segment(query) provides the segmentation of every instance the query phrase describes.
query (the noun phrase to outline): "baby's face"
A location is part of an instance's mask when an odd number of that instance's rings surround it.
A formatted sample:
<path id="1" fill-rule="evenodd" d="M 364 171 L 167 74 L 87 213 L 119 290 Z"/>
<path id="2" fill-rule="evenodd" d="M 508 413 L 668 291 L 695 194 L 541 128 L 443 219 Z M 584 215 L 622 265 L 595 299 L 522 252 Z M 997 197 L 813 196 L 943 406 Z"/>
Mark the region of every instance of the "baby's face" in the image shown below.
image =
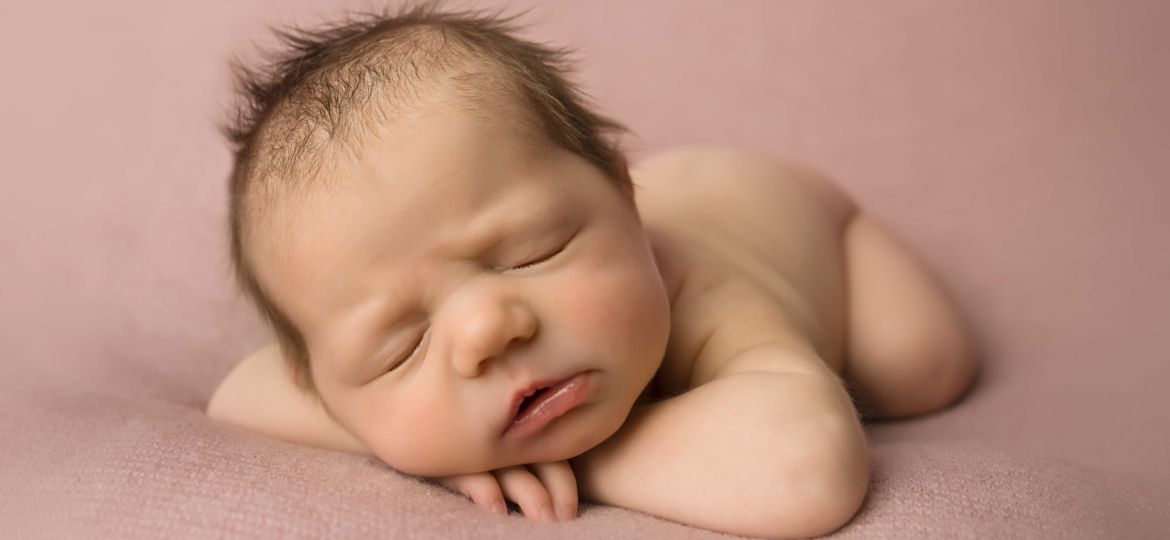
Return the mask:
<path id="1" fill-rule="evenodd" d="M 600 443 L 617 430 L 661 363 L 670 329 L 668 296 L 636 212 L 596 166 L 556 146 L 533 144 L 505 127 L 439 104 L 424 106 L 385 128 L 329 172 L 342 180 L 310 201 L 298 201 L 277 223 L 286 226 L 288 239 L 261 238 L 257 242 L 258 276 L 303 333 L 312 359 L 311 369 L 322 398 L 337 421 L 361 440 L 374 455 L 401 471 L 424 476 L 445 476 L 571 458 Z M 582 403 L 533 434 L 510 432 L 515 394 L 533 382 L 562 379 L 583 373 L 587 382 Z"/>

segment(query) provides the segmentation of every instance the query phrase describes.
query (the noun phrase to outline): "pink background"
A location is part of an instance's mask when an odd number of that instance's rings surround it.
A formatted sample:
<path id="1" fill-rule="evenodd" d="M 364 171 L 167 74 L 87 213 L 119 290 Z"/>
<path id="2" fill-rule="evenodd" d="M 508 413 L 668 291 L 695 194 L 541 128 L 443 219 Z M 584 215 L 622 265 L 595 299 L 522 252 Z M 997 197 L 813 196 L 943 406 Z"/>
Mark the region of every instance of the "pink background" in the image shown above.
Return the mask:
<path id="1" fill-rule="evenodd" d="M 715 143 L 761 150 L 815 166 L 834 177 L 938 272 L 976 326 L 985 369 L 974 391 L 958 407 L 923 420 L 871 426 L 876 480 L 866 507 L 841 536 L 1048 536 L 1153 535 L 1170 527 L 1170 449 L 1167 335 L 1170 312 L 1169 186 L 1170 7 L 1159 1 L 914 2 L 616 1 L 473 3 L 531 7 L 529 37 L 577 47 L 582 63 L 578 78 L 605 110 L 636 132 L 634 159 L 680 144 Z M 0 522 L 25 533 L 47 534 L 345 536 L 375 534 L 424 537 L 454 530 L 523 537 L 555 530 L 482 514 L 454 495 L 350 456 L 286 445 L 213 424 L 200 414 L 214 388 L 235 362 L 271 338 L 232 286 L 226 244 L 227 146 L 214 128 L 231 102 L 226 59 L 269 41 L 266 24 L 313 22 L 369 2 L 158 2 L 124 1 L 0 4 L 0 391 Z M 593 506 L 555 532 L 568 536 L 671 534 L 707 538 L 707 533 L 621 509 Z"/>

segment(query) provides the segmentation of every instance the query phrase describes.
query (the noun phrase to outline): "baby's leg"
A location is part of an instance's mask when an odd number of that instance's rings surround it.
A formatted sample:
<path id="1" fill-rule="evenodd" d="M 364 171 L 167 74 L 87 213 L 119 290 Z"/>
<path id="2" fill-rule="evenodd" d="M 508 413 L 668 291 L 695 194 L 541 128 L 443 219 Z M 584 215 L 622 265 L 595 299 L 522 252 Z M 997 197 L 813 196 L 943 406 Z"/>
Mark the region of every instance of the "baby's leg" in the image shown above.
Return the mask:
<path id="1" fill-rule="evenodd" d="M 844 241 L 849 292 L 848 335 L 845 375 L 864 415 L 875 417 L 904 417 L 924 414 L 941 408 L 954 401 L 970 383 L 976 370 L 974 343 L 957 309 L 925 266 L 918 261 L 883 226 L 859 211 L 846 229 Z"/>

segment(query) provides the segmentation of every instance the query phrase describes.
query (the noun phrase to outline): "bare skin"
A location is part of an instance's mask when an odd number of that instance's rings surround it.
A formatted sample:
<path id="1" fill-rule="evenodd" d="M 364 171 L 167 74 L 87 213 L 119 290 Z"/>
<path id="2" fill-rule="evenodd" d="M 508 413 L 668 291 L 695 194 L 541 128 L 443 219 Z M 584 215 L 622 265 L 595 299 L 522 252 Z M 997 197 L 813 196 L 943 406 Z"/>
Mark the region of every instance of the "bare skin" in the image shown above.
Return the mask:
<path id="1" fill-rule="evenodd" d="M 821 534 L 842 525 L 859 505 L 869 474 L 863 462 L 864 446 L 852 400 L 870 417 L 891 418 L 926 414 L 952 403 L 968 385 L 976 368 L 971 339 L 955 307 L 933 277 L 905 248 L 827 179 L 811 171 L 761 156 L 714 147 L 673 150 L 647 159 L 633 169 L 638 208 L 670 305 L 670 331 L 665 353 L 651 383 L 641 391 L 627 422 L 603 443 L 574 458 L 508 466 L 490 471 L 437 477 L 441 484 L 466 495 L 483 508 L 502 511 L 504 499 L 512 500 L 532 519 L 553 521 L 575 517 L 578 497 L 630 507 L 706 527 L 744 534 Z M 699 420 L 704 396 L 735 387 L 734 395 L 750 396 L 757 386 L 762 396 L 784 393 L 805 399 L 781 405 L 794 414 L 808 406 L 808 416 L 825 413 L 837 420 L 841 460 L 824 466 L 852 470 L 851 476 L 831 485 L 842 498 L 835 511 L 802 523 L 792 516 L 809 514 L 804 507 L 784 516 L 782 528 L 772 523 L 746 524 L 740 529 L 686 507 L 687 501 L 654 500 L 629 483 L 630 471 L 653 469 L 645 460 L 660 454 L 676 423 Z M 208 406 L 209 416 L 275 437 L 319 447 L 369 455 L 368 445 L 291 387 L 278 350 L 271 345 L 246 358 L 221 385 Z M 806 433 L 795 423 L 788 433 Z M 843 379 L 854 395 L 843 392 Z"/>

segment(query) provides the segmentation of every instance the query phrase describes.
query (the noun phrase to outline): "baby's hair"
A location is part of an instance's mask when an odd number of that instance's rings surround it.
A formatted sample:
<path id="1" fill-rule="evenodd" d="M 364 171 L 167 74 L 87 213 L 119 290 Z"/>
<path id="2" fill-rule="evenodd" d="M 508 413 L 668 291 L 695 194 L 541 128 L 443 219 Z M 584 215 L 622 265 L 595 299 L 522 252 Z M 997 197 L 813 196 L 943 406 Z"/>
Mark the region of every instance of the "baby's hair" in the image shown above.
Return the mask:
<path id="1" fill-rule="evenodd" d="M 503 114 L 509 99 L 521 105 L 527 118 L 512 118 L 554 144 L 576 154 L 598 167 L 633 204 L 633 188 L 624 154 L 616 139 L 628 129 L 590 109 L 587 96 L 566 78 L 572 67 L 570 49 L 551 47 L 515 37 L 517 15 L 502 16 L 501 12 L 439 10 L 435 2 L 401 6 L 398 12 L 356 13 L 337 23 L 314 29 L 273 29 L 282 46 L 259 68 L 246 68 L 238 59 L 232 62 L 238 101 L 233 117 L 220 128 L 233 147 L 234 160 L 229 182 L 229 220 L 231 256 L 237 282 L 273 331 L 297 388 L 315 398 L 320 398 L 311 373 L 309 353 L 302 333 L 258 281 L 252 253 L 244 249 L 251 234 L 282 200 L 308 196 L 311 188 L 319 188 L 328 158 L 349 149 L 429 89 L 444 83 L 458 92 L 461 110 L 479 114 Z"/>

